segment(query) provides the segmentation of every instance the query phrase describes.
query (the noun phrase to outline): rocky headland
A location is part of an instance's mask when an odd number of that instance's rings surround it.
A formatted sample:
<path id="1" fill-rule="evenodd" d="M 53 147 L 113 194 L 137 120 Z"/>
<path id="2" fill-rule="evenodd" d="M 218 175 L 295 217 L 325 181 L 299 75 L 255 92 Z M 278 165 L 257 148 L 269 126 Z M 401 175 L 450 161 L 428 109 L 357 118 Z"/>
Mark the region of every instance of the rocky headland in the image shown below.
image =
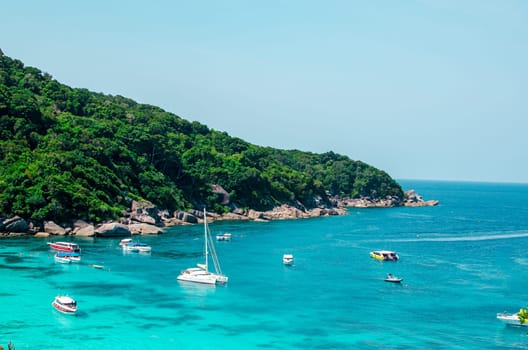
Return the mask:
<path id="1" fill-rule="evenodd" d="M 342 198 L 336 199 L 340 204 L 340 205 L 345 207 L 366 208 L 375 208 L 398 207 L 402 206 L 411 207 L 415 207 L 434 206 L 438 205 L 439 201 L 437 200 L 423 200 L 422 196 L 418 195 L 414 190 L 410 190 L 406 192 L 406 196 L 403 200 L 399 198 L 395 197 L 390 197 L 383 199 L 373 199 L 366 197 L 356 199 L 348 198 Z"/>
<path id="2" fill-rule="evenodd" d="M 178 225 L 189 225 L 203 222 L 203 214 L 200 210 L 178 211 L 171 213 L 166 210 L 161 210 L 149 202 L 132 201 L 130 208 L 123 213 L 123 217 L 117 222 L 108 222 L 97 225 L 80 220 L 75 220 L 70 223 L 64 223 L 58 224 L 51 221 L 37 222 L 16 216 L 11 218 L 0 218 L 0 237 L 26 236 L 43 237 L 58 236 L 97 237 L 128 237 L 134 235 L 155 235 L 163 233 L 166 227 Z M 368 208 L 413 207 L 436 206 L 439 202 L 435 200 L 425 200 L 413 190 L 406 192 L 405 199 L 390 197 L 383 199 L 332 197 L 331 204 L 308 209 L 298 202 L 294 205 L 284 204 L 267 211 L 248 210 L 237 208 L 226 214 L 208 213 L 208 220 L 242 220 L 264 222 L 276 220 L 298 219 L 347 214 L 347 208 Z"/>

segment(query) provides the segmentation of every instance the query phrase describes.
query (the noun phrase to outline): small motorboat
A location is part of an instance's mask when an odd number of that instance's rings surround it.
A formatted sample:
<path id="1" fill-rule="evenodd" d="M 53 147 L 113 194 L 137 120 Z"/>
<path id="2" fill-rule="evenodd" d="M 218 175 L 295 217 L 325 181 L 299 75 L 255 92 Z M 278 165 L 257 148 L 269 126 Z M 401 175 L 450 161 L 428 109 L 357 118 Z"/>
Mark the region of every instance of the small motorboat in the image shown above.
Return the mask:
<path id="1" fill-rule="evenodd" d="M 225 234 L 220 234 L 216 235 L 216 240 L 219 241 L 230 241 L 232 236 L 231 233 L 223 233 Z"/>
<path id="2" fill-rule="evenodd" d="M 70 252 L 58 251 L 55 255 L 54 257 L 55 261 L 61 263 L 80 262 L 81 258 L 80 254 L 78 253 Z"/>
<path id="3" fill-rule="evenodd" d="M 122 239 L 119 244 L 121 246 L 125 245 L 126 244 L 131 243 L 133 242 L 132 238 L 124 238 L 126 239 Z"/>
<path id="4" fill-rule="evenodd" d="M 57 251 L 61 251 L 70 252 L 80 253 L 81 251 L 80 247 L 77 244 L 69 242 L 47 242 L 47 245 L 51 248 Z"/>
<path id="5" fill-rule="evenodd" d="M 396 283 L 401 283 L 403 280 L 403 278 L 399 278 L 395 276 L 391 275 L 393 274 L 388 274 L 386 278 L 384 280 L 385 282 Z"/>
<path id="6" fill-rule="evenodd" d="M 284 254 L 283 257 L 283 264 L 288 265 L 292 265 L 294 261 L 294 258 L 292 254 Z"/>
<path id="7" fill-rule="evenodd" d="M 76 302 L 72 297 L 60 295 L 55 297 L 54 301 L 52 302 L 52 306 L 57 310 L 65 314 L 75 314 L 77 311 L 77 304 Z"/>
<path id="8" fill-rule="evenodd" d="M 64 257 L 57 254 L 55 254 L 54 258 L 55 262 L 66 264 L 72 263 L 71 262 L 71 261 L 68 257 Z"/>
<path id="9" fill-rule="evenodd" d="M 144 243 L 136 242 L 130 242 L 123 245 L 122 248 L 124 252 L 129 252 L 146 253 L 150 253 L 152 249 L 151 246 L 148 245 Z"/>
<path id="10" fill-rule="evenodd" d="M 399 257 L 397 253 L 393 251 L 381 250 L 379 251 L 374 251 L 370 252 L 371 259 L 372 258 L 381 261 L 395 261 L 399 260 Z"/>
<path id="11" fill-rule="evenodd" d="M 510 314 L 506 312 L 501 313 L 497 314 L 497 319 L 503 322 L 508 325 L 521 327 L 520 326 L 528 327 L 528 323 L 521 323 L 518 313 Z"/>

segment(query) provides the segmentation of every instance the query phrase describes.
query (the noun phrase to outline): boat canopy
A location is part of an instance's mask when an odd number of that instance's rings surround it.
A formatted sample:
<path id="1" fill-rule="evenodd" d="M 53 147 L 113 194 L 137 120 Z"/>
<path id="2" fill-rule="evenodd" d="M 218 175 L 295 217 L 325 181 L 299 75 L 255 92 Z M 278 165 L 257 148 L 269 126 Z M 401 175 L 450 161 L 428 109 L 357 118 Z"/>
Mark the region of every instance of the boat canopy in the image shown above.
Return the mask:
<path id="1" fill-rule="evenodd" d="M 56 253 L 56 256 L 61 257 L 79 257 L 80 255 L 79 253 L 75 252 L 63 252 L 61 251 Z"/>
<path id="2" fill-rule="evenodd" d="M 57 296 L 57 301 L 63 304 L 76 304 L 75 300 L 68 296 L 59 296 L 58 298 Z"/>

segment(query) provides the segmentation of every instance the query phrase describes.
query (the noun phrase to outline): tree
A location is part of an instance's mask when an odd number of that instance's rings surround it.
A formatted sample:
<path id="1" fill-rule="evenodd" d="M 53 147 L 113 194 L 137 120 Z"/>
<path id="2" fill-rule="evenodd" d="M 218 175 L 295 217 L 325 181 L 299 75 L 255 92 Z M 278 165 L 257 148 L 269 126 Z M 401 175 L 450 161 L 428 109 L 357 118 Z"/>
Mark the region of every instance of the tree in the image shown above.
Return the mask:
<path id="1" fill-rule="evenodd" d="M 527 308 L 524 309 L 522 308 L 519 310 L 518 315 L 520 323 L 523 324 L 527 322 L 528 320 L 528 305 Z"/>
<path id="2" fill-rule="evenodd" d="M 51 75 L 0 54 L 0 216 L 18 215 L 39 220 L 65 220 L 76 217 L 97 221 L 117 218 L 126 207 L 130 198 L 143 199 L 165 209 L 184 209 L 206 205 L 218 211 L 229 211 L 231 206 L 218 202 L 218 196 L 212 190 L 212 185 L 219 185 L 229 193 L 232 205 L 260 210 L 266 210 L 284 203 L 309 207 L 328 200 L 327 192 L 351 197 L 368 196 L 372 197 L 397 196 L 403 198 L 401 187 L 384 172 L 366 164 L 332 152 L 318 154 L 296 150 L 282 150 L 254 145 L 196 122 L 190 122 L 158 107 L 142 104 L 121 96 L 113 96 L 69 87 L 52 79 Z"/>

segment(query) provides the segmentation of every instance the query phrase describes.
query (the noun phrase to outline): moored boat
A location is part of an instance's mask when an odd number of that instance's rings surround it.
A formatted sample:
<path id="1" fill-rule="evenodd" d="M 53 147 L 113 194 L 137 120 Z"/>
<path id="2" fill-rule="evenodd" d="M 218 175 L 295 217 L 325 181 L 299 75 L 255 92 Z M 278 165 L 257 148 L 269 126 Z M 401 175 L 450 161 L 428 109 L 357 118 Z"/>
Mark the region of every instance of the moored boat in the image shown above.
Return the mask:
<path id="1" fill-rule="evenodd" d="M 283 257 L 283 264 L 288 265 L 292 265 L 294 261 L 294 258 L 292 254 L 284 254 Z"/>
<path id="2" fill-rule="evenodd" d="M 389 273 L 385 279 L 384 280 L 385 282 L 396 283 L 401 283 L 403 280 L 403 278 L 399 278 Z"/>
<path id="3" fill-rule="evenodd" d="M 206 284 L 214 285 L 219 284 L 226 284 L 228 280 L 228 277 L 222 274 L 219 262 L 210 232 L 207 225 L 206 211 L 204 208 L 204 248 L 205 262 L 202 264 L 197 264 L 197 267 L 188 268 L 182 271 L 176 280 L 182 281 Z M 209 271 L 208 267 L 209 255 L 211 255 L 213 262 L 215 272 Z"/>
<path id="4" fill-rule="evenodd" d="M 80 254 L 79 253 L 71 252 L 58 251 L 55 255 L 54 257 L 55 261 L 62 263 L 79 262 L 80 262 L 81 258 Z"/>
<path id="5" fill-rule="evenodd" d="M 120 245 L 122 246 L 126 244 L 131 243 L 133 242 L 132 238 L 124 238 L 126 239 L 122 239 L 119 244 Z"/>
<path id="6" fill-rule="evenodd" d="M 60 256 L 56 254 L 55 254 L 54 258 L 55 262 L 66 264 L 72 263 L 71 262 L 71 260 L 69 258 Z"/>
<path id="7" fill-rule="evenodd" d="M 214 285 L 218 283 L 219 284 L 223 284 L 227 282 L 227 276 L 220 276 L 216 274 L 210 272 L 202 267 L 195 267 L 193 268 L 188 268 L 182 271 L 177 278 L 179 281 L 183 281 Z"/>
<path id="8" fill-rule="evenodd" d="M 515 326 L 521 326 L 528 327 L 528 323 L 521 323 L 521 321 L 518 313 L 510 314 L 506 312 L 502 312 L 504 313 L 498 313 L 496 316 L 497 319 L 503 322 L 508 325 Z"/>
<path id="9" fill-rule="evenodd" d="M 71 242 L 47 242 L 47 245 L 51 248 L 57 251 L 71 252 L 80 253 L 81 251 L 79 245 Z"/>
<path id="10" fill-rule="evenodd" d="M 230 241 L 232 236 L 231 233 L 223 233 L 225 234 L 220 234 L 216 235 L 216 240 L 219 241 Z"/>
<path id="11" fill-rule="evenodd" d="M 152 249 L 151 246 L 148 245 L 144 243 L 136 242 L 130 242 L 123 245 L 122 246 L 123 251 L 128 252 L 146 253 L 150 253 Z"/>
<path id="12" fill-rule="evenodd" d="M 395 261 L 399 260 L 399 257 L 397 253 L 393 251 L 381 250 L 377 251 L 371 251 L 370 254 L 371 258 L 381 261 Z"/>
<path id="13" fill-rule="evenodd" d="M 55 297 L 54 301 L 52 302 L 52 306 L 57 310 L 65 314 L 75 314 L 77 311 L 77 303 L 72 297 L 60 295 Z"/>

